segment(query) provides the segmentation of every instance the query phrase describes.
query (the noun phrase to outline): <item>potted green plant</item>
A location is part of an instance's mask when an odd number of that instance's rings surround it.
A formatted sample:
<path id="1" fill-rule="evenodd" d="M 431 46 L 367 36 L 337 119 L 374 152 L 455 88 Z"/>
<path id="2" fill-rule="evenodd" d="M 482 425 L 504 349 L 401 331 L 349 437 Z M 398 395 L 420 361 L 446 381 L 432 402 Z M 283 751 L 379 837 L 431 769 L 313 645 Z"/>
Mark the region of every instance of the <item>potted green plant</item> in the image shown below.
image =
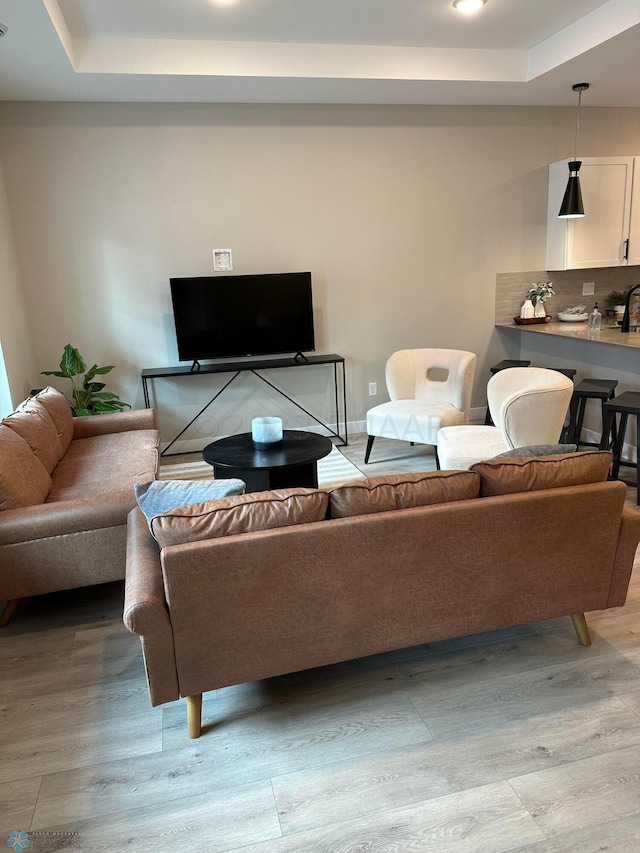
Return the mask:
<path id="1" fill-rule="evenodd" d="M 553 283 L 549 281 L 541 281 L 532 285 L 527 296 L 531 301 L 534 306 L 534 316 L 539 317 L 546 317 L 546 312 L 545 302 L 547 298 L 555 295 L 553 288 Z"/>
<path id="2" fill-rule="evenodd" d="M 64 350 L 59 371 L 42 371 L 42 375 L 50 375 L 70 379 L 72 383 L 72 393 L 74 402 L 71 406 L 74 416 L 81 416 L 118 412 L 126 408 L 131 408 L 130 404 L 120 400 L 117 394 L 103 391 L 105 383 L 92 381 L 95 376 L 109 373 L 114 367 L 113 365 L 99 367 L 96 363 L 89 369 L 78 349 L 67 343 Z"/>
<path id="3" fill-rule="evenodd" d="M 623 316 L 625 305 L 627 294 L 627 292 L 619 291 L 611 291 L 605 299 L 606 306 L 616 311 L 616 316 Z"/>

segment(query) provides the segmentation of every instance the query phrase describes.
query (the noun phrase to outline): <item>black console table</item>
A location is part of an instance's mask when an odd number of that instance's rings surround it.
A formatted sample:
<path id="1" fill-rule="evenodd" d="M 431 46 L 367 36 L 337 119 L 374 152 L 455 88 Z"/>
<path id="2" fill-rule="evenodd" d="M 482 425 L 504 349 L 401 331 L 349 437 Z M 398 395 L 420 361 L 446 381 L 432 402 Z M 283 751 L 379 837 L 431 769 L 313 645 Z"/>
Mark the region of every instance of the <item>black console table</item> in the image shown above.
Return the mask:
<path id="1" fill-rule="evenodd" d="M 233 373 L 230 378 L 192 419 L 168 444 L 161 453 L 162 456 L 181 455 L 177 453 L 167 453 L 170 449 L 199 417 L 207 410 L 241 373 L 250 372 L 292 403 L 339 440 L 342 445 L 348 445 L 345 363 L 345 358 L 337 354 L 326 354 L 303 357 L 291 357 L 271 359 L 249 359 L 241 361 L 202 364 L 195 368 L 190 366 L 180 366 L 161 368 L 150 368 L 142 370 L 141 375 L 145 406 L 150 407 L 149 389 L 148 384 L 150 380 L 166 378 L 176 379 L 213 374 Z M 335 416 L 336 430 L 323 422 L 290 396 L 275 385 L 259 371 L 287 368 L 307 368 L 319 365 L 333 365 Z M 340 401 L 342 401 L 342 418 L 340 418 Z M 341 424 L 345 431 L 341 433 Z"/>

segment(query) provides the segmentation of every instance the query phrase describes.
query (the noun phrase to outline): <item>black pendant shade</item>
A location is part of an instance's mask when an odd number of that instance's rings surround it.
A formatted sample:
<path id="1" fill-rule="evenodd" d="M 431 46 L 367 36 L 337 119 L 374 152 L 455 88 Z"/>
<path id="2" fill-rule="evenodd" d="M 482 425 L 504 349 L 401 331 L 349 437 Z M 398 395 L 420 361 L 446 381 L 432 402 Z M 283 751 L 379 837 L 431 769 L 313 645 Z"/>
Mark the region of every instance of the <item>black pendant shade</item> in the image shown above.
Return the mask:
<path id="1" fill-rule="evenodd" d="M 581 161 L 569 161 L 568 165 L 570 174 L 558 216 L 562 218 L 576 218 L 585 216 L 579 177 L 579 170 L 581 166 Z"/>
<path id="2" fill-rule="evenodd" d="M 588 83 L 577 83 L 572 86 L 573 91 L 578 93 L 578 99 L 574 148 L 574 158 L 568 164 L 570 174 L 558 216 L 560 218 L 576 218 L 585 216 L 579 177 L 579 171 L 582 164 L 577 158 L 578 140 L 580 121 L 580 109 L 582 92 L 590 88 Z"/>

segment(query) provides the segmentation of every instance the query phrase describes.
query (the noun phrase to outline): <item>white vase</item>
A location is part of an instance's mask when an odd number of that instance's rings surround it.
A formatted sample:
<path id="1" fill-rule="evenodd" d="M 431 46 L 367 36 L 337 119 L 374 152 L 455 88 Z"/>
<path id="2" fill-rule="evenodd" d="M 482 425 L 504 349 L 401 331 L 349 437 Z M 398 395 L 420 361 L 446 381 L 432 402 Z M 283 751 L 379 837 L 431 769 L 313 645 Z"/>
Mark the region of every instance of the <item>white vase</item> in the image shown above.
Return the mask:
<path id="1" fill-rule="evenodd" d="M 544 302 L 537 300 L 534 309 L 534 317 L 538 318 L 542 318 L 546 317 L 546 310 Z"/>
<path id="2" fill-rule="evenodd" d="M 534 307 L 530 299 L 526 299 L 522 305 L 520 313 L 520 317 L 524 319 L 530 319 L 534 317 Z"/>

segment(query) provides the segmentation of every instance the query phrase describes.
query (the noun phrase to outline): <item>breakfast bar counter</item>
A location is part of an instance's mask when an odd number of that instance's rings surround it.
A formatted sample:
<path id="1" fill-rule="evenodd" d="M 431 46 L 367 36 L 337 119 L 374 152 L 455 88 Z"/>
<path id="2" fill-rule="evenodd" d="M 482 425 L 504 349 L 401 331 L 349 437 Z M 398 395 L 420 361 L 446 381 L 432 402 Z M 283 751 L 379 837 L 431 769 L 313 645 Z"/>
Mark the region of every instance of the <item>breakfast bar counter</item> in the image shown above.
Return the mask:
<path id="1" fill-rule="evenodd" d="M 525 325 L 519 325 L 512 323 L 497 324 L 495 328 L 547 336 L 577 340 L 590 343 L 636 348 L 640 350 L 640 332 L 633 331 L 622 334 L 618 326 L 608 326 L 603 325 L 600 331 L 591 331 L 586 322 L 574 323 L 552 320 L 551 322 Z"/>
<path id="2" fill-rule="evenodd" d="M 615 392 L 616 398 L 626 391 L 640 392 L 640 333 L 633 330 L 623 335 L 613 316 L 604 314 L 611 304 L 611 298 L 636 287 L 640 279 L 640 266 L 570 270 L 562 271 L 535 270 L 496 274 L 495 312 L 489 359 L 493 365 L 504 359 L 528 361 L 532 366 L 574 371 L 573 378 L 576 385 L 587 379 L 616 383 Z M 554 294 L 547 296 L 546 311 L 552 318 L 548 323 L 515 324 L 514 317 L 518 317 L 529 292 L 539 284 L 553 281 Z M 583 434 L 585 440 L 599 443 L 602 432 L 602 412 L 596 400 L 590 400 L 586 406 Z M 559 319 L 558 314 L 577 313 L 588 314 L 597 302 L 603 314 L 600 332 L 589 330 L 587 321 L 567 321 Z M 631 419 L 626 437 L 623 458 L 634 460 L 636 453 L 636 419 Z M 480 376 L 480 382 L 488 382 L 491 374 L 489 366 Z M 585 285 L 591 285 L 591 295 L 585 294 Z"/>
<path id="3" fill-rule="evenodd" d="M 548 323 L 521 325 L 513 323 L 496 323 L 495 330 L 502 342 L 506 357 L 527 360 L 533 365 L 556 368 L 570 368 L 576 371 L 575 380 L 576 384 L 587 378 L 617 381 L 616 396 L 625 391 L 640 391 L 640 333 L 632 331 L 623 335 L 616 326 L 603 326 L 600 331 L 590 331 L 586 323 L 563 322 L 555 319 Z M 603 428 L 599 407 L 588 406 L 584 426 L 584 439 L 598 442 Z M 623 458 L 635 458 L 635 424 L 628 430 Z"/>

